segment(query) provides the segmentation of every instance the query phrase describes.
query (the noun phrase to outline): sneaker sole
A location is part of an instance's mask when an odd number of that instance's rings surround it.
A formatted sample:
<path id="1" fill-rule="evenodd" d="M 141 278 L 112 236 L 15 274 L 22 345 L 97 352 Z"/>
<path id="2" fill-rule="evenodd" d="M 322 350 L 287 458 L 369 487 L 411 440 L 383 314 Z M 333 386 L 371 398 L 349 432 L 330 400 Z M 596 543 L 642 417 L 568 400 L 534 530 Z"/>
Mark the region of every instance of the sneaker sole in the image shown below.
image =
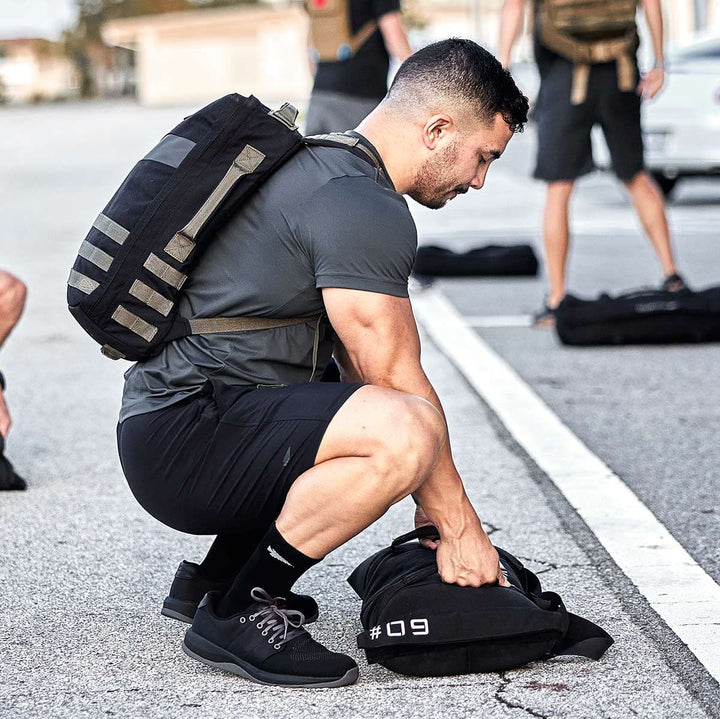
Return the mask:
<path id="1" fill-rule="evenodd" d="M 235 674 L 259 684 L 292 688 L 328 688 L 339 687 L 353 684 L 357 681 L 359 674 L 359 668 L 355 667 L 349 670 L 341 677 L 306 677 L 278 674 L 262 671 L 188 629 L 182 646 L 183 650 L 189 657 L 208 666 Z"/>
<path id="2" fill-rule="evenodd" d="M 196 603 L 179 600 L 169 597 L 165 598 L 161 611 L 161 615 L 181 621 L 188 624 L 192 624 L 197 607 Z M 309 624 L 314 622 L 318 619 L 319 613 L 317 612 L 311 617 L 305 619 L 305 624 Z"/>
<path id="3" fill-rule="evenodd" d="M 178 620 L 185 623 L 192 624 L 197 607 L 197 603 L 178 600 L 171 597 L 165 597 L 161 611 L 161 615 Z"/>

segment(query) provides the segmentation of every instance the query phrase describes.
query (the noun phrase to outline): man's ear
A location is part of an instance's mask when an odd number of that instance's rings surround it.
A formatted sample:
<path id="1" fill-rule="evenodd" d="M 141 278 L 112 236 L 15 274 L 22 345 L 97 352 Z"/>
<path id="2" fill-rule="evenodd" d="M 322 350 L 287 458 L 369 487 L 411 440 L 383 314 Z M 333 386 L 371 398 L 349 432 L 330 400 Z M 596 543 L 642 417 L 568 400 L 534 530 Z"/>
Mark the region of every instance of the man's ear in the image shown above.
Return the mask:
<path id="1" fill-rule="evenodd" d="M 426 148 L 430 150 L 435 150 L 439 146 L 448 143 L 452 138 L 456 132 L 456 126 L 453 120 L 449 115 L 441 114 L 437 114 L 429 118 L 423 127 L 422 139 Z"/>

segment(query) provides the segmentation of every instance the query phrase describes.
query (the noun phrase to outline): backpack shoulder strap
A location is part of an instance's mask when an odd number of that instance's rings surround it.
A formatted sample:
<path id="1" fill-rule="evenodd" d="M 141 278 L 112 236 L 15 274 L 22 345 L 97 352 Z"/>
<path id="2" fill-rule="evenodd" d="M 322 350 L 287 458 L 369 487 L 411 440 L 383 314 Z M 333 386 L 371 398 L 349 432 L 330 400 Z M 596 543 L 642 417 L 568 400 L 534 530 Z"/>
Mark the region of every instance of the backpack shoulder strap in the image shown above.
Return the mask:
<path id="1" fill-rule="evenodd" d="M 387 175 L 380 159 L 375 152 L 362 142 L 361 138 L 355 135 L 350 135 L 343 133 L 330 133 L 317 135 L 307 136 L 303 138 L 303 143 L 310 146 L 316 146 L 333 147 L 345 149 L 368 162 L 374 167 L 387 179 Z"/>

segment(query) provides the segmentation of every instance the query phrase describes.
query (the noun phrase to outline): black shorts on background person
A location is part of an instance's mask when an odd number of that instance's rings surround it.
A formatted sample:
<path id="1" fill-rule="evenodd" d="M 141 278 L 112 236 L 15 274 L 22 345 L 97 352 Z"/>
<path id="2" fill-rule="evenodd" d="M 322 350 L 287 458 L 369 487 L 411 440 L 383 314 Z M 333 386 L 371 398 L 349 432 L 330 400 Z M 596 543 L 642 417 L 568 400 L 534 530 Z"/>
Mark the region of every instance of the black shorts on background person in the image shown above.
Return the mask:
<path id="1" fill-rule="evenodd" d="M 594 125 L 600 125 L 609 150 L 614 173 L 622 181 L 628 181 L 644 168 L 643 145 L 640 120 L 641 100 L 636 91 L 622 92 L 618 87 L 615 63 L 605 63 L 591 66 L 586 101 L 575 106 L 570 101 L 573 76 L 573 63 L 555 54 L 542 68 L 541 90 L 536 101 L 535 114 L 538 141 L 536 166 L 533 176 L 546 182 L 574 180 L 595 170 L 592 153 L 591 132 Z"/>

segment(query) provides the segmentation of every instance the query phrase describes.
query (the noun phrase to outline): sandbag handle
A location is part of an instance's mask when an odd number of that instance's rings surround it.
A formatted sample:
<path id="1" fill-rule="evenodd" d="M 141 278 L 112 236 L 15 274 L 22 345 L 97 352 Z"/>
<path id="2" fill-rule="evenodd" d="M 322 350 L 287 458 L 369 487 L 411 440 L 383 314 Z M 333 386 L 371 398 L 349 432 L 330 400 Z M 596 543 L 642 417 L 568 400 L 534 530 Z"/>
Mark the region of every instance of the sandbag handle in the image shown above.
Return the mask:
<path id="1" fill-rule="evenodd" d="M 392 541 L 391 546 L 394 548 L 413 540 L 432 537 L 439 537 L 440 533 L 434 525 L 424 525 L 398 537 Z"/>

